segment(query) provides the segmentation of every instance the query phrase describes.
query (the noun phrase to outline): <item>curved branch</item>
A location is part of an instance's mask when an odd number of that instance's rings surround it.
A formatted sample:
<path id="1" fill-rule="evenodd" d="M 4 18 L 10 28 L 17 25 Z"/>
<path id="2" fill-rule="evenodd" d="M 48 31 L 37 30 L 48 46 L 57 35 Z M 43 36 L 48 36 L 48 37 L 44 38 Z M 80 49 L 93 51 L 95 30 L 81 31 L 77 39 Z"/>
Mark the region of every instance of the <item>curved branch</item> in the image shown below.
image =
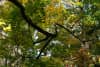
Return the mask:
<path id="1" fill-rule="evenodd" d="M 7 0 L 11 2 L 15 5 L 17 6 L 15 7 L 18 7 L 23 18 L 26 22 L 27 23 L 31 26 L 36 29 L 41 33 L 47 36 L 46 37 L 46 38 L 43 39 L 33 43 L 34 45 L 34 43 L 38 43 L 44 41 L 46 41 L 45 45 L 41 48 L 40 53 L 37 57 L 36 59 L 40 59 L 38 58 L 40 57 L 42 52 L 43 52 L 46 47 L 47 45 L 48 47 L 48 45 L 52 39 L 56 37 L 57 35 L 57 28 L 55 28 L 55 34 L 50 33 L 44 30 L 35 24 L 33 22 L 31 18 L 26 15 L 24 6 L 17 1 L 19 0 Z"/>
<path id="2" fill-rule="evenodd" d="M 47 36 L 52 36 L 53 34 L 46 31 L 41 28 L 32 22 L 32 19 L 26 15 L 24 6 L 21 6 L 23 5 L 19 3 L 18 0 L 7 0 L 9 1 L 16 5 L 20 10 L 20 12 L 24 20 L 31 26 L 36 29 L 43 34 Z"/>

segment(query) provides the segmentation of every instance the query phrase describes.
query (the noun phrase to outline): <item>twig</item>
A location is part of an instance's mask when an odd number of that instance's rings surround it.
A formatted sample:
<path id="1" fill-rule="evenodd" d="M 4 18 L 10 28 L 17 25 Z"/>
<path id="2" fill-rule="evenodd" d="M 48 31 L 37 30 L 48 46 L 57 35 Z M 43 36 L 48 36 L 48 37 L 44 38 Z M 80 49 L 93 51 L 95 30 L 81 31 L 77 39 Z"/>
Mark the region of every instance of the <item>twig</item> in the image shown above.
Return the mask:
<path id="1" fill-rule="evenodd" d="M 63 28 L 76 38 L 80 41 L 82 42 L 82 41 L 78 36 L 74 35 L 74 33 L 67 28 L 66 29 L 63 25 L 57 24 L 55 25 L 57 25 L 62 28 Z"/>
<path id="2" fill-rule="evenodd" d="M 48 39 L 48 37 L 45 37 L 44 39 L 36 41 L 37 42 L 33 42 L 33 44 L 39 43 L 44 41 Z"/>

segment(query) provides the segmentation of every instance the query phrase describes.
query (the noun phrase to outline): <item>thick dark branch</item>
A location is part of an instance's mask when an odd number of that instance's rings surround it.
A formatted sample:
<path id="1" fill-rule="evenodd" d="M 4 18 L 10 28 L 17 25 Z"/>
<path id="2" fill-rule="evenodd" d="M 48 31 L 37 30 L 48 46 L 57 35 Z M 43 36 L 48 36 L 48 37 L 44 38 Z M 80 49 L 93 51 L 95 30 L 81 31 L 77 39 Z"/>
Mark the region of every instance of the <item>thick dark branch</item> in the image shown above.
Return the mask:
<path id="1" fill-rule="evenodd" d="M 38 26 L 32 22 L 31 18 L 26 15 L 24 6 L 21 5 L 18 1 L 19 0 L 7 0 L 9 1 L 16 5 L 20 10 L 22 16 L 27 23 L 31 26 L 36 29 L 43 34 L 47 36 L 51 36 L 54 35 L 42 29 Z"/>
<path id="2" fill-rule="evenodd" d="M 56 37 L 57 35 L 57 30 L 56 29 L 58 28 L 55 28 L 55 34 L 50 33 L 44 30 L 32 22 L 32 19 L 26 15 L 24 6 L 21 6 L 23 5 L 19 3 L 18 0 L 7 0 L 9 1 L 16 5 L 20 10 L 20 12 L 24 20 L 31 26 L 36 29 L 43 34 L 46 35 L 46 38 L 43 39 L 39 41 L 33 43 L 39 43 L 43 41 L 46 41 L 45 45 L 41 48 L 40 53 L 37 57 L 36 59 L 40 59 L 38 58 L 40 57 L 42 52 L 43 52 L 46 47 L 47 45 L 48 47 L 48 45 L 52 39 Z"/>
<path id="3" fill-rule="evenodd" d="M 45 44 L 41 49 L 39 55 L 35 58 L 38 59 L 39 59 L 41 55 L 41 54 L 49 44 L 50 42 L 53 38 L 54 37 L 49 37 Z"/>

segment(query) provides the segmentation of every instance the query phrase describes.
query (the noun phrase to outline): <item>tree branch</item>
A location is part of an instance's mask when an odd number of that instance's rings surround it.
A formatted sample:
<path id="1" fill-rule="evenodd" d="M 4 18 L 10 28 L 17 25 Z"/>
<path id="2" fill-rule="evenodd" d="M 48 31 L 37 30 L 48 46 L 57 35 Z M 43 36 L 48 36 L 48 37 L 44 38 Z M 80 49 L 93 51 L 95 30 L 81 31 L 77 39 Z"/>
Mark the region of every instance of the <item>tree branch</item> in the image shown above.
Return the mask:
<path id="1" fill-rule="evenodd" d="M 39 40 L 35 42 L 32 43 L 34 44 L 39 43 L 44 41 L 48 39 L 48 37 L 44 37 L 46 38 Z"/>
<path id="2" fill-rule="evenodd" d="M 66 30 L 67 31 L 77 39 L 81 42 L 83 42 L 78 36 L 74 35 L 74 33 L 68 29 L 61 25 L 56 23 L 56 25 L 57 25 L 62 28 Z"/>
<path id="3" fill-rule="evenodd" d="M 39 59 L 41 55 L 41 54 L 45 49 L 50 42 L 53 38 L 54 37 L 49 37 L 45 44 L 41 49 L 39 55 L 35 58 L 38 59 Z"/>
<path id="4" fill-rule="evenodd" d="M 31 18 L 26 15 L 24 6 L 21 6 L 23 5 L 19 3 L 18 0 L 7 0 L 9 1 L 16 5 L 20 10 L 20 12 L 24 20 L 31 26 L 36 29 L 43 34 L 47 36 L 52 36 L 53 34 L 46 31 L 40 28 L 40 27 L 33 23 Z"/>
<path id="5" fill-rule="evenodd" d="M 50 43 L 51 40 L 57 36 L 57 30 L 56 29 L 58 28 L 55 28 L 55 34 L 50 33 L 44 30 L 32 22 L 32 19 L 26 15 L 24 6 L 17 1 L 19 0 L 7 0 L 11 2 L 18 7 L 23 18 L 26 22 L 27 24 L 28 22 L 28 26 L 29 25 L 36 29 L 41 33 L 47 36 L 46 37 L 46 38 L 43 39 L 33 43 L 33 44 L 38 43 L 44 41 L 46 41 L 45 45 L 41 48 L 40 53 L 37 57 L 36 59 L 40 59 L 38 58 L 42 55 L 41 54 L 49 43 Z"/>

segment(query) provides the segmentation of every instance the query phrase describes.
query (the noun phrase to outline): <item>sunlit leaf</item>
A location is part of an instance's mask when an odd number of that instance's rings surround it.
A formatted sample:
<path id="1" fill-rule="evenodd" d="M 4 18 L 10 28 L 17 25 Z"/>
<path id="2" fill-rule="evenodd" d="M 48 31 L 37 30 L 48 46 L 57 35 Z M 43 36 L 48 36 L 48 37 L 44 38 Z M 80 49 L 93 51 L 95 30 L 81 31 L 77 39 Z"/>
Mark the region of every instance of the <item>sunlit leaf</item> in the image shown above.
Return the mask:
<path id="1" fill-rule="evenodd" d="M 11 31 L 11 25 L 9 24 L 8 26 L 3 28 L 4 31 L 6 32 Z"/>

